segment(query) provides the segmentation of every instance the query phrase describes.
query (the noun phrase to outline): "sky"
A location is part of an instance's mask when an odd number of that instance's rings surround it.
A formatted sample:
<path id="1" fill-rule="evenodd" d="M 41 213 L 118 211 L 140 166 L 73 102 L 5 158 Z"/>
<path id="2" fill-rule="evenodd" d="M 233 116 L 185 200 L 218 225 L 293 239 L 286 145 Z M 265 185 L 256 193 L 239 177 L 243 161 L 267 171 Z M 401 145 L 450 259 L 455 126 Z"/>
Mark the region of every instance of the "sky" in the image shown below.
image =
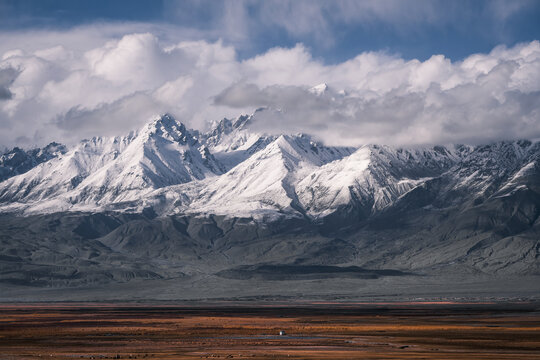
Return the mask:
<path id="1" fill-rule="evenodd" d="M 329 144 L 358 146 L 367 143 L 381 143 L 400 146 L 413 145 L 463 143 L 474 144 L 522 138 L 540 139 L 540 1 L 425 0 L 331 1 L 277 0 L 273 1 L 231 0 L 174 1 L 170 0 L 92 1 L 70 0 L 0 0 L 0 147 L 26 147 L 41 146 L 54 140 L 70 144 L 87 137 L 121 135 L 141 126 L 156 114 L 168 112 L 191 127 L 205 130 L 214 121 L 267 107 L 269 111 L 258 113 L 254 127 L 263 132 L 306 132 Z M 316 91 L 313 87 L 325 82 L 324 91 Z"/>

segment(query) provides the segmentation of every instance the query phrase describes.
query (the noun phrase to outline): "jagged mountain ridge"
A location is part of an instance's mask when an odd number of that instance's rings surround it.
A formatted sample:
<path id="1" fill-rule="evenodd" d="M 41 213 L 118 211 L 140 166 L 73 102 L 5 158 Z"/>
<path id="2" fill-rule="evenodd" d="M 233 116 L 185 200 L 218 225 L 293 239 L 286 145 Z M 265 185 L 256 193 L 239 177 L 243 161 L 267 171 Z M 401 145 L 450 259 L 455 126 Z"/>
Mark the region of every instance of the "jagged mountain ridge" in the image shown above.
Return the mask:
<path id="1" fill-rule="evenodd" d="M 332 161 L 340 159 L 352 153 L 350 148 L 325 147 L 313 142 L 308 136 L 302 135 L 296 136 L 282 135 L 219 178 L 214 181 L 209 182 L 200 195 L 190 206 L 197 211 L 203 213 L 225 214 L 230 213 L 242 216 L 248 216 L 261 210 L 282 211 L 289 213 L 302 212 L 296 193 L 295 186 L 297 181 L 309 171 Z"/>
<path id="2" fill-rule="evenodd" d="M 21 176 L 15 176 L 1 183 L 0 202 L 11 201 L 39 203 L 52 211 L 66 209 L 75 204 L 85 204 L 96 205 L 136 199 L 146 191 L 165 186 L 191 181 L 221 174 L 224 170 L 220 163 L 212 156 L 207 147 L 203 145 L 181 124 L 168 115 L 164 115 L 153 120 L 142 128 L 125 136 L 109 138 L 96 137 L 92 139 L 83 141 L 63 155 L 44 163 L 40 164 Z"/>
<path id="3" fill-rule="evenodd" d="M 0 184 L 0 201 L 8 205 L 3 209 L 9 209 L 11 204 L 21 207 L 30 207 L 33 212 L 48 212 L 83 209 L 93 211 L 106 208 L 120 209 L 124 203 L 134 204 L 139 210 L 145 200 L 145 194 L 179 184 L 188 184 L 176 189 L 181 197 L 192 188 L 204 195 L 217 191 L 206 188 L 212 186 L 212 180 L 222 185 L 226 180 L 215 178 L 231 169 L 223 179 L 233 179 L 235 174 L 250 161 L 260 162 L 265 156 L 258 159 L 264 151 L 272 153 L 273 147 L 280 153 L 278 163 L 265 162 L 268 166 L 253 164 L 248 167 L 254 178 L 265 176 L 261 173 L 274 166 L 284 166 L 285 172 L 294 171 L 294 167 L 307 164 L 317 166 L 350 154 L 353 148 L 326 147 L 314 141 L 307 135 L 288 136 L 286 141 L 283 137 L 252 133 L 246 127 L 252 117 L 242 116 L 232 122 L 226 119 L 222 120 L 210 133 L 202 134 L 190 130 L 167 114 L 154 120 L 138 131 L 123 137 L 107 138 L 99 137 L 84 141 L 58 159 L 36 167 L 23 176 L 15 176 Z M 282 146 L 289 146 L 289 152 L 281 152 Z M 274 180 L 280 188 L 282 178 Z M 198 208 L 202 208 L 202 200 L 198 200 Z M 292 148 L 288 141 L 298 149 Z"/>
<path id="4" fill-rule="evenodd" d="M 413 285 L 429 281 L 458 284 L 463 280 L 481 277 L 537 276 L 540 272 L 540 142 L 512 141 L 479 146 L 440 146 L 409 149 L 370 144 L 356 148 L 324 146 L 307 135 L 261 134 L 251 130 L 252 115 L 218 122 L 207 134 L 190 130 L 166 114 L 127 136 L 85 140 L 72 149 L 0 184 L 0 284 L 28 287 L 81 288 L 101 300 L 104 295 L 94 288 L 124 284 L 160 284 L 171 299 L 242 294 L 246 292 L 276 294 L 298 287 L 298 294 L 319 294 L 331 290 L 359 295 L 367 284 L 381 278 L 379 291 L 408 282 Z M 145 285 L 129 290 L 139 298 L 154 298 L 156 293 L 142 295 Z"/>
<path id="5" fill-rule="evenodd" d="M 25 211 L 29 213 L 46 213 L 69 210 L 97 212 L 107 210 L 139 212 L 149 208 L 158 215 L 186 213 L 215 214 L 247 217 L 262 214 L 308 217 L 315 220 L 335 216 L 351 219 L 364 219 L 390 208 L 403 196 L 414 189 L 439 181 L 448 183 L 433 201 L 436 207 L 451 206 L 458 202 L 456 194 L 461 193 L 469 199 L 470 192 L 487 197 L 510 189 L 509 178 L 518 184 L 538 162 L 538 145 L 527 141 L 500 143 L 476 147 L 460 146 L 405 149 L 379 145 L 366 145 L 359 148 L 323 146 L 307 135 L 269 135 L 250 131 L 254 115 L 243 115 L 233 120 L 225 119 L 218 122 L 206 133 L 190 130 L 167 114 L 153 120 L 139 130 L 122 137 L 87 139 L 70 150 L 34 167 L 24 174 L 12 177 L 0 183 L 0 202 L 3 211 Z"/>
<path id="6" fill-rule="evenodd" d="M 450 149 L 438 146 L 431 149 L 394 149 L 387 146 L 367 145 L 361 147 L 351 156 L 321 167 L 300 181 L 297 191 L 305 209 L 313 215 L 319 217 L 345 207 L 355 206 L 365 209 L 366 215 L 379 211 L 390 205 L 402 195 L 431 178 L 439 176 L 459 162 L 466 153 L 462 147 Z"/>
<path id="7" fill-rule="evenodd" d="M 262 149 L 271 142 L 276 139 L 276 136 L 254 132 L 249 130 L 249 126 L 257 112 L 264 111 L 264 109 L 258 109 L 253 115 L 242 115 L 232 120 L 225 118 L 213 124 L 211 130 L 205 133 L 196 132 L 201 142 L 205 144 L 219 161 L 229 170 L 252 155 L 256 152 Z"/>
<path id="8" fill-rule="evenodd" d="M 53 142 L 42 148 L 37 148 L 26 151 L 18 147 L 16 147 L 0 155 L 0 182 L 17 175 L 22 174 L 30 170 L 36 166 L 42 163 L 64 154 L 67 150 L 65 145 Z"/>

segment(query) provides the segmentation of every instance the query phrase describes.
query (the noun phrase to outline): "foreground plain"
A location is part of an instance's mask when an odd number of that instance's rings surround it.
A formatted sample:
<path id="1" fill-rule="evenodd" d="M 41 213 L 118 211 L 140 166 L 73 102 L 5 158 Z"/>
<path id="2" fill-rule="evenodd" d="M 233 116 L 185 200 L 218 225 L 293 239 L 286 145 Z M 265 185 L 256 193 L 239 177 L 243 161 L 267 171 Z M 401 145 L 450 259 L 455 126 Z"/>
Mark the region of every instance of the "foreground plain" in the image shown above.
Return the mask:
<path id="1" fill-rule="evenodd" d="M 489 303 L 404 303 L 334 304 L 330 303 L 306 304 L 207 304 L 203 305 L 139 304 L 87 304 L 73 303 L 6 305 L 0 306 L 0 359 L 36 359 L 45 357 L 51 359 L 198 359 L 202 358 L 277 359 L 283 358 L 304 359 L 540 359 L 540 303 L 511 303 Z M 285 336 L 278 336 L 281 330 L 285 331 Z"/>

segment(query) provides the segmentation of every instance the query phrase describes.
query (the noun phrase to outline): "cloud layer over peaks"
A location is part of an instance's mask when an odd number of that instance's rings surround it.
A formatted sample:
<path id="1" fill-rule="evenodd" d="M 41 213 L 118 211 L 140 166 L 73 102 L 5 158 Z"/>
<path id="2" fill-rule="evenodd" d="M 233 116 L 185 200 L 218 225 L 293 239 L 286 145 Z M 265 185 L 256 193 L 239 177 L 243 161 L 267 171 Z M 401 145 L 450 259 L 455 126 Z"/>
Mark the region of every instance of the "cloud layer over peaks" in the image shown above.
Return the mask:
<path id="1" fill-rule="evenodd" d="M 170 112 L 191 127 L 204 128 L 209 121 L 253 111 L 260 106 L 270 107 L 270 111 L 260 112 L 255 125 L 258 130 L 268 132 L 303 132 L 313 134 L 329 143 L 340 144 L 385 143 L 389 144 L 474 143 L 505 139 L 540 137 L 540 43 L 535 41 L 510 47 L 497 47 L 487 54 L 472 55 L 459 62 L 452 62 L 443 55 L 435 55 L 425 61 L 405 60 L 395 55 L 378 52 L 366 52 L 338 64 L 328 65 L 312 57 L 309 50 L 300 44 L 290 48 L 274 48 L 251 58 L 239 60 L 235 49 L 218 41 L 172 41 L 148 32 L 106 37 L 93 27 L 78 29 L 78 36 L 89 41 L 75 44 L 68 38 L 49 39 L 45 48 L 37 42 L 22 49 L 0 47 L 0 124 L 3 130 L 0 136 L 0 146 L 41 144 L 53 140 L 70 142 L 97 135 L 118 135 L 140 126 L 156 113 Z M 18 39 L 35 38 L 35 34 L 20 33 Z M 325 82 L 327 87 L 311 88 Z"/>
<path id="2" fill-rule="evenodd" d="M 276 61 L 269 61 L 270 73 L 281 82 L 265 87 L 243 83 L 235 84 L 216 96 L 216 103 L 240 108 L 266 106 L 280 111 L 260 113 L 258 126 L 264 130 L 278 129 L 282 131 L 311 133 L 331 143 L 353 145 L 369 143 L 410 144 L 458 143 L 479 143 L 507 139 L 540 137 L 540 43 L 536 41 L 508 49 L 500 47 L 487 54 L 473 55 L 460 62 L 453 63 L 442 55 L 435 55 L 423 62 L 415 60 L 408 61 L 378 53 L 365 53 L 336 66 L 324 66 L 309 59 L 298 60 L 295 70 L 288 74 L 282 72 L 287 66 L 276 66 Z M 325 82 L 329 85 L 318 89 L 293 85 L 310 78 L 315 82 Z"/>

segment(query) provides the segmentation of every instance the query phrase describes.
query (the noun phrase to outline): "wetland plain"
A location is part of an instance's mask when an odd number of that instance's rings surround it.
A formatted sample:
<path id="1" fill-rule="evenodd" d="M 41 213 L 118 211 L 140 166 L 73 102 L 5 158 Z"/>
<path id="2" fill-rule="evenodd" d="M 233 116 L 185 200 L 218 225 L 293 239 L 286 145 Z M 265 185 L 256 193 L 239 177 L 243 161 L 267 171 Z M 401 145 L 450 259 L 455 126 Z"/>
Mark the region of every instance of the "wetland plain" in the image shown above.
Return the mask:
<path id="1" fill-rule="evenodd" d="M 213 358 L 232 359 L 509 359 L 540 359 L 540 303 L 464 303 L 436 302 L 432 303 L 261 303 L 167 304 L 91 303 L 0 304 L 0 359 L 196 359 Z"/>

